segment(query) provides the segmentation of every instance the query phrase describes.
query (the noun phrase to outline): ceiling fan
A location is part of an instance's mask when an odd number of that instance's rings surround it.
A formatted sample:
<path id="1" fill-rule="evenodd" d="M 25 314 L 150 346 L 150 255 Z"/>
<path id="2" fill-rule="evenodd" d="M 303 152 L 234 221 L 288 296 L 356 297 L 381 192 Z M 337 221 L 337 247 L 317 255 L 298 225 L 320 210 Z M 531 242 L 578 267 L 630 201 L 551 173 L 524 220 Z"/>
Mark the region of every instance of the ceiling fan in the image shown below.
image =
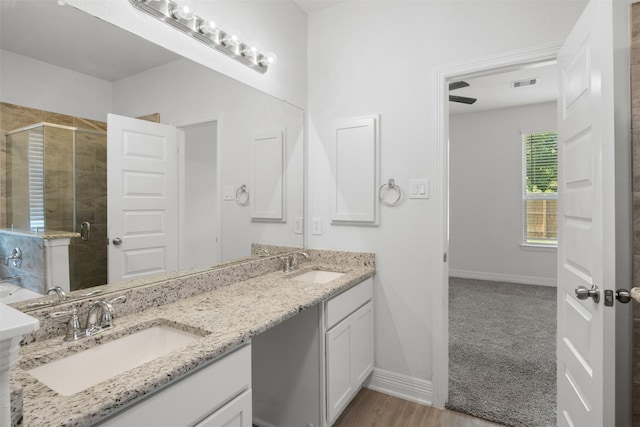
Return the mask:
<path id="1" fill-rule="evenodd" d="M 466 97 L 451 95 L 449 95 L 449 101 L 467 104 L 473 104 L 478 100 L 475 98 Z M 453 82 L 449 83 L 449 89 L 450 91 L 470 86 L 467 82 L 463 81 Z"/>

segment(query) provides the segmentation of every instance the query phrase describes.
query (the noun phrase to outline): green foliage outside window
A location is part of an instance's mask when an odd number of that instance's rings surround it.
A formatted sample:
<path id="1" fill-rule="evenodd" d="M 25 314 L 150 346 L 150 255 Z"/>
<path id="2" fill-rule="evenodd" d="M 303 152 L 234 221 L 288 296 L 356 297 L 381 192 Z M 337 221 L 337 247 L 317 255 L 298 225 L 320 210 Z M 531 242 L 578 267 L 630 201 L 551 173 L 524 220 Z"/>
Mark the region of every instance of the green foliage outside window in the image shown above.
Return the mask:
<path id="1" fill-rule="evenodd" d="M 525 136 L 526 162 L 526 191 L 529 193 L 556 193 L 558 185 L 558 162 L 557 133 L 552 132 L 530 134 Z"/>

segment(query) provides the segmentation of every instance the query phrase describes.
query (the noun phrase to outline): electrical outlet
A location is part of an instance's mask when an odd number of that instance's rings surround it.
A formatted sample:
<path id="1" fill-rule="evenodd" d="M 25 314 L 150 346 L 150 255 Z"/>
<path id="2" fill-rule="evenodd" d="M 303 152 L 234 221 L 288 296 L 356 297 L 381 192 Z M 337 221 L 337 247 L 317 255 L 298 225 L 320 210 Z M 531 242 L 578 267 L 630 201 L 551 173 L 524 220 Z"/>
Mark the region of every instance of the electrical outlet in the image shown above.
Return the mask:
<path id="1" fill-rule="evenodd" d="M 315 217 L 316 218 L 312 218 L 312 234 L 315 235 L 322 235 L 322 222 L 321 218 Z"/>
<path id="2" fill-rule="evenodd" d="M 294 223 L 294 233 L 297 234 L 303 234 L 304 224 L 303 217 L 296 217 Z"/>

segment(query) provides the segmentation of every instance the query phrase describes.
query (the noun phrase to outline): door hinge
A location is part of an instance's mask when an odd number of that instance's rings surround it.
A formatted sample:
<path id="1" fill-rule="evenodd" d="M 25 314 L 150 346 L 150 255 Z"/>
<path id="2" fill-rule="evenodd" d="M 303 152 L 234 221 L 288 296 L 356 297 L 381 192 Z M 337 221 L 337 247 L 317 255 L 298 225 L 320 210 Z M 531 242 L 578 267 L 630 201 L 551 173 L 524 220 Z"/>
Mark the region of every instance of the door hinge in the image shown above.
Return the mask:
<path id="1" fill-rule="evenodd" d="M 445 252 L 443 256 L 443 262 L 445 262 L 446 264 L 447 260 L 447 253 Z"/>

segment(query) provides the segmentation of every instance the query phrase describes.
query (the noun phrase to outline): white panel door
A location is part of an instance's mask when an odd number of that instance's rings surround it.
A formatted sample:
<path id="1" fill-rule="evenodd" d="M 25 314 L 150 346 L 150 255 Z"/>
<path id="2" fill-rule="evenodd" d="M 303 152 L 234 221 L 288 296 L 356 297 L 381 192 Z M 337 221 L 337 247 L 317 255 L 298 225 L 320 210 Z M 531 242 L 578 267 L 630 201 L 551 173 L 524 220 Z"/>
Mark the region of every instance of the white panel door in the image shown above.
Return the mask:
<path id="1" fill-rule="evenodd" d="M 558 60 L 561 85 L 558 128 L 559 172 L 559 197 L 558 298 L 558 331 L 557 354 L 558 403 L 557 426 L 615 426 L 615 341 L 615 307 L 605 307 L 603 303 L 603 289 L 615 289 L 615 223 L 614 142 L 612 5 L 611 0 L 598 0 L 589 3 L 561 50 Z M 593 299 L 577 300 L 575 291 L 578 286 L 599 288 L 600 302 Z"/>
<path id="2" fill-rule="evenodd" d="M 108 279 L 111 283 L 161 272 L 177 270 L 178 246 L 178 161 L 177 156 L 178 130 L 172 126 L 108 114 L 108 151 L 107 155 L 108 201 Z"/>

